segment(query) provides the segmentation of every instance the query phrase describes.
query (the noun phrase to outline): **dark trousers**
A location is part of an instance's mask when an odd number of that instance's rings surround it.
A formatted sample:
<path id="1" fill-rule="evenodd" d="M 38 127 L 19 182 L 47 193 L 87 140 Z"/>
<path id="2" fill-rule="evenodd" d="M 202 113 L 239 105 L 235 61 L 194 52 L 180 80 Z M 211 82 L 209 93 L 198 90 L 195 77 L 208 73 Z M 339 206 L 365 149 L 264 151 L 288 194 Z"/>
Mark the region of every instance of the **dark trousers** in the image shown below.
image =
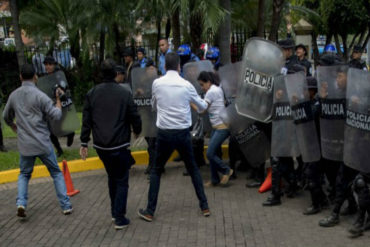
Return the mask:
<path id="1" fill-rule="evenodd" d="M 245 166 L 246 170 L 250 166 L 244 155 L 242 151 L 240 150 L 239 145 L 234 137 L 233 136 L 229 138 L 229 147 L 228 151 L 229 157 L 229 162 L 230 168 L 234 170 L 234 173 L 232 174 L 236 174 L 236 163 L 239 159 L 240 161 L 242 166 Z"/>
<path id="2" fill-rule="evenodd" d="M 120 150 L 110 151 L 105 151 L 97 149 L 98 154 L 103 163 L 108 176 L 108 183 L 109 193 L 111 201 L 111 211 L 112 217 L 116 219 L 116 224 L 122 224 L 126 213 L 127 201 L 129 182 L 129 170 L 131 166 L 135 162 L 132 157 L 130 151 L 125 148 Z"/>
<path id="3" fill-rule="evenodd" d="M 364 215 L 365 215 L 367 211 L 368 215 L 368 220 L 369 222 L 370 212 L 370 188 L 369 190 L 370 182 L 370 174 L 365 174 L 361 173 L 356 176 L 356 177 L 354 181 L 353 188 L 354 192 L 357 194 L 358 198 L 358 204 L 360 212 Z"/>
<path id="4" fill-rule="evenodd" d="M 276 196 L 280 196 L 281 192 L 280 187 L 281 179 L 284 178 L 289 185 L 290 190 L 291 189 L 295 189 L 297 185 L 297 183 L 294 168 L 294 161 L 292 157 L 275 157 L 277 158 L 272 158 L 272 193 Z"/>
<path id="5" fill-rule="evenodd" d="M 148 200 L 147 211 L 153 216 L 156 208 L 160 186 L 160 181 L 163 168 L 174 150 L 177 150 L 180 154 L 184 162 L 188 172 L 191 177 L 194 188 L 199 201 L 200 208 L 203 210 L 208 208 L 207 199 L 204 190 L 202 178 L 198 167 L 195 162 L 194 157 L 189 129 L 177 130 L 163 130 L 159 129 L 157 134 L 156 153 L 156 157 L 153 168 L 151 169 L 150 180 L 150 186 L 148 196 Z"/>
<path id="6" fill-rule="evenodd" d="M 335 198 L 336 190 L 336 182 L 339 169 L 341 165 L 341 162 L 337 161 L 329 160 L 322 158 L 321 161 L 322 168 L 325 175 L 329 183 L 331 191 L 330 189 L 330 192 L 329 197 L 331 200 Z"/>
<path id="7" fill-rule="evenodd" d="M 305 168 L 304 173 L 307 180 L 307 186 L 310 192 L 311 196 L 312 205 L 315 207 L 320 207 L 323 202 L 326 202 L 326 196 L 322 188 L 322 181 L 323 173 L 322 164 L 319 162 L 311 162 L 309 163 L 305 163 Z"/>
<path id="8" fill-rule="evenodd" d="M 151 169 L 152 168 L 155 161 L 156 147 L 156 138 L 154 137 L 145 137 L 145 139 L 147 143 L 148 147 L 147 149 L 149 157 L 149 162 L 147 170 L 149 173 Z"/>
<path id="9" fill-rule="evenodd" d="M 54 146 L 57 151 L 62 151 L 62 149 L 60 143 L 58 139 L 58 137 L 51 133 L 50 135 L 50 139 Z M 67 141 L 71 143 L 73 142 L 73 140 L 75 134 L 74 132 L 65 136 L 66 137 L 69 139 L 73 139 Z"/>
<path id="10" fill-rule="evenodd" d="M 334 201 L 334 206 L 333 211 L 334 213 L 339 214 L 341 207 L 346 199 L 347 199 L 350 207 L 352 206 L 352 207 L 356 206 L 356 203 L 352 193 L 351 186 L 352 183 L 358 173 L 359 172 L 347 166 L 342 162 L 341 162 L 338 173 L 336 183 L 336 195 Z"/>

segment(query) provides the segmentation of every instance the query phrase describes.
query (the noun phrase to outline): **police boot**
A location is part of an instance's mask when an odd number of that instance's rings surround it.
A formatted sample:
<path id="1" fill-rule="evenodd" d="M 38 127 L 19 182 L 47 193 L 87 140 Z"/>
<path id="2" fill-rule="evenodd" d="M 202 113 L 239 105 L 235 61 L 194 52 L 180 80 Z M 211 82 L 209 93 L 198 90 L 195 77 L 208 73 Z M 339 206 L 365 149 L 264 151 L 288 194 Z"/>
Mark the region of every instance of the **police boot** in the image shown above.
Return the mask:
<path id="1" fill-rule="evenodd" d="M 352 215 L 356 214 L 357 210 L 357 205 L 353 196 L 352 194 L 348 199 L 348 206 L 339 214 L 342 216 Z"/>
<path id="2" fill-rule="evenodd" d="M 352 226 L 348 229 L 349 233 L 351 234 L 350 237 L 353 238 L 360 236 L 361 236 L 364 230 L 365 216 L 366 211 L 364 210 L 359 210 L 357 217 L 355 221 Z"/>
<path id="3" fill-rule="evenodd" d="M 339 214 L 333 212 L 331 215 L 319 221 L 319 225 L 323 227 L 332 227 L 338 224 L 339 224 Z"/>
<path id="4" fill-rule="evenodd" d="M 276 206 L 281 204 L 280 195 L 276 195 L 272 193 L 271 193 L 269 197 L 267 199 L 262 205 L 265 206 Z"/>
<path id="5" fill-rule="evenodd" d="M 319 206 L 311 205 L 310 207 L 306 208 L 306 210 L 302 213 L 305 215 L 313 215 L 318 213 L 322 210 L 321 209 Z"/>

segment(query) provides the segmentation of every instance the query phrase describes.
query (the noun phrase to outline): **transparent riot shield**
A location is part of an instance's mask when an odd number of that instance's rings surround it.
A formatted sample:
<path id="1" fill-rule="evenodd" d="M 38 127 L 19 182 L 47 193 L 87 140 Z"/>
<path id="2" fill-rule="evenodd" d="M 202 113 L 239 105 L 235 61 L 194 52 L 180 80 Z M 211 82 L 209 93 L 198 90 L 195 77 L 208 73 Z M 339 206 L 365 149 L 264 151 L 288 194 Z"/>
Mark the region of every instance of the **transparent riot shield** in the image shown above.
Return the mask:
<path id="1" fill-rule="evenodd" d="M 269 141 L 264 132 L 256 125 L 254 120 L 248 118 L 240 115 L 237 112 L 234 104 L 231 104 L 223 110 L 220 114 L 221 119 L 228 127 L 232 135 L 236 140 L 240 148 L 248 162 L 254 167 L 258 167 L 262 163 L 266 161 L 270 156 L 270 145 Z"/>
<path id="2" fill-rule="evenodd" d="M 233 63 L 225 65 L 220 67 L 218 73 L 220 80 L 220 85 L 223 90 L 225 97 L 228 102 L 232 102 L 235 98 L 237 94 L 238 83 L 240 79 L 241 68 L 242 62 L 235 62 L 237 63 Z"/>
<path id="3" fill-rule="evenodd" d="M 271 157 L 298 157 L 300 153 L 298 146 L 296 132 L 296 127 L 294 123 L 290 105 L 287 92 L 284 81 L 284 76 L 280 75 L 275 78 L 274 88 L 272 124 L 271 151 Z"/>
<path id="4" fill-rule="evenodd" d="M 50 120 L 49 122 L 51 131 L 54 135 L 59 137 L 67 135 L 72 133 L 76 130 L 80 128 L 80 121 L 77 115 L 75 107 L 73 103 L 71 95 L 69 89 L 67 89 L 65 93 L 65 97 L 61 97 L 62 111 L 62 119 L 57 121 L 55 120 Z M 50 75 L 47 75 L 39 78 L 37 84 L 38 88 L 50 97 L 55 102 L 55 94 L 54 89 L 57 84 L 64 89 L 68 88 L 68 83 L 63 71 L 59 70 Z"/>
<path id="5" fill-rule="evenodd" d="M 190 62 L 185 64 L 183 68 L 183 72 L 184 78 L 185 79 L 192 83 L 196 90 L 197 90 L 198 94 L 201 94 L 202 92 L 200 85 L 197 79 L 198 79 L 199 74 L 203 71 L 205 71 L 214 72 L 212 63 L 208 60 L 200 60 L 202 61 Z"/>
<path id="6" fill-rule="evenodd" d="M 203 95 L 204 94 L 201 89 L 200 85 L 197 79 L 198 79 L 199 74 L 203 71 L 214 72 L 212 63 L 208 60 L 200 60 L 202 61 L 190 62 L 185 64 L 183 70 L 184 79 L 185 79 L 192 83 L 199 95 Z M 212 129 L 209 118 L 208 113 L 204 113 L 206 114 L 202 114 L 203 119 L 204 131 L 209 134 L 211 134 L 210 133 Z M 196 111 L 192 110 L 192 122 L 194 125 L 197 120 L 198 116 L 198 114 Z"/>
<path id="7" fill-rule="evenodd" d="M 157 133 L 156 122 L 156 112 L 152 108 L 151 102 L 152 98 L 152 85 L 154 80 L 158 78 L 157 69 L 153 67 L 149 67 L 145 68 L 134 68 L 131 73 L 132 79 L 132 89 L 134 101 L 137 106 L 137 108 L 142 120 L 142 131 L 141 135 L 147 137 L 156 137 Z"/>
<path id="8" fill-rule="evenodd" d="M 344 162 L 347 166 L 364 173 L 370 173 L 370 154 L 369 150 L 370 144 L 370 73 L 359 69 L 350 68 L 348 72 L 348 83 L 346 96 L 347 100 L 346 104 L 347 108 L 345 131 L 344 136 Z"/>
<path id="9" fill-rule="evenodd" d="M 339 66 L 321 66 L 317 68 L 318 89 L 321 105 L 320 123 L 321 143 L 322 156 L 327 159 L 339 161 L 343 161 L 344 128 L 345 120 L 345 110 L 347 79 L 347 73 L 348 67 L 341 65 Z"/>
<path id="10" fill-rule="evenodd" d="M 267 122 L 271 121 L 273 98 L 273 91 L 274 77 L 280 73 L 285 63 L 282 51 L 280 47 L 274 43 L 260 38 L 251 38 L 246 42 L 243 55 L 241 74 L 239 82 L 236 100 L 236 108 L 238 113 L 253 119 L 263 122 Z"/>
<path id="11" fill-rule="evenodd" d="M 315 123 L 308 90 L 307 86 L 306 79 L 304 72 L 298 73 L 285 75 L 285 82 L 294 120 L 296 127 L 296 133 L 298 142 L 298 146 L 302 156 L 302 160 L 305 162 L 314 162 L 320 160 L 321 157 L 319 141 Z"/>

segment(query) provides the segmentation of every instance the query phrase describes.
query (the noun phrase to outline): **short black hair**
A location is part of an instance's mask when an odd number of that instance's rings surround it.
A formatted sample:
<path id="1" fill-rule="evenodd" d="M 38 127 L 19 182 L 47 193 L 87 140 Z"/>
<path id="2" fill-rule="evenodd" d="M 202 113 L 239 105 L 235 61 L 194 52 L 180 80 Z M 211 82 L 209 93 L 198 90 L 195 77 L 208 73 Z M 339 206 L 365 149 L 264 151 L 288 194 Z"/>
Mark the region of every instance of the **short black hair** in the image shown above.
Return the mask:
<path id="1" fill-rule="evenodd" d="M 165 67 L 167 71 L 170 70 L 177 70 L 180 62 L 180 58 L 178 54 L 174 52 L 170 52 L 166 54 L 165 59 Z"/>
<path id="2" fill-rule="evenodd" d="M 158 42 L 162 40 L 165 40 L 168 44 L 168 39 L 164 37 L 160 37 L 162 38 L 159 38 Z"/>
<path id="3" fill-rule="evenodd" d="M 101 72 L 103 76 L 104 79 L 114 79 L 116 76 L 116 64 L 114 60 L 109 58 L 107 59 L 105 59 L 101 64 Z"/>
<path id="4" fill-rule="evenodd" d="M 29 80 L 33 78 L 35 74 L 35 71 L 32 65 L 30 64 L 24 64 L 21 69 L 21 75 L 23 80 Z"/>
<path id="5" fill-rule="evenodd" d="M 199 75 L 197 79 L 201 81 L 206 82 L 210 81 L 210 83 L 215 85 L 219 86 L 219 81 L 216 75 L 212 72 L 202 71 Z"/>

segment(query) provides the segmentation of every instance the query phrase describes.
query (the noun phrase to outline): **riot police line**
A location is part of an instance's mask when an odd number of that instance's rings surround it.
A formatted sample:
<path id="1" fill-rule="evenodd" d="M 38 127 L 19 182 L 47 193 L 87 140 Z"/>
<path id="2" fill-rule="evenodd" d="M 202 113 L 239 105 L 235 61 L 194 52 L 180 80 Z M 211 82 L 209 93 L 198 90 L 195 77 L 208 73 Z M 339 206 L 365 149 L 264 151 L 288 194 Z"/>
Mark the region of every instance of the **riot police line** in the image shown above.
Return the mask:
<path id="1" fill-rule="evenodd" d="M 245 158 L 252 167 L 264 166 L 265 162 L 269 160 L 273 172 L 272 193 L 263 206 L 272 206 L 281 204 L 280 198 L 283 193 L 280 187 L 282 178 L 288 184 L 286 194 L 293 198 L 303 186 L 311 192 L 312 205 L 303 212 L 307 215 L 318 213 L 332 203 L 335 209 L 331 215 L 319 222 L 320 226 L 330 227 L 339 223 L 339 211 L 346 199 L 352 202 L 350 212 L 358 211 L 359 215 L 350 230 L 351 236 L 357 236 L 370 227 L 370 219 L 364 220 L 370 212 L 370 195 L 368 186 L 370 185 L 370 166 L 368 162 L 370 154 L 367 149 L 370 143 L 369 123 L 370 119 L 370 77 L 367 71 L 351 68 L 343 63 L 321 63 L 316 72 L 316 78 L 307 78 L 305 69 L 291 69 L 289 59 L 282 50 L 293 46 L 279 46 L 272 42 L 258 38 L 252 38 L 246 42 L 242 62 L 221 66 L 215 72 L 219 77 L 220 85 L 224 92 L 226 109 L 219 115 L 231 134 L 230 141 L 234 140 Z M 142 129 L 155 129 L 155 113 L 150 107 L 149 103 L 152 78 L 143 83 L 138 79 L 133 79 L 133 94 L 142 118 L 150 119 Z M 200 94 L 202 93 L 197 78 L 201 71 L 213 71 L 212 64 L 207 61 L 192 61 L 184 64 L 182 71 L 184 78 L 191 82 Z M 330 183 L 334 195 L 327 196 L 322 185 L 327 174 L 321 169 L 329 169 L 332 177 L 336 177 L 337 182 Z M 297 160 L 308 172 L 308 176 L 302 175 L 303 179 L 297 176 L 293 160 Z M 355 175 L 346 178 L 345 188 L 341 188 L 341 181 L 346 169 L 351 169 Z M 145 69 L 136 69 L 132 71 L 133 78 L 137 75 L 150 78 Z M 353 197 L 352 192 L 357 192 L 357 205 L 353 207 L 353 200 L 347 197 Z M 197 119 L 197 113 L 193 112 L 193 124 Z M 308 80 L 318 80 L 313 84 L 307 84 Z M 324 54 L 329 57 L 336 54 Z M 212 131 L 206 127 L 203 131 Z M 331 168 L 327 163 L 334 164 Z M 315 94 L 311 95 L 312 89 Z M 334 60 L 338 58 L 328 58 Z"/>

